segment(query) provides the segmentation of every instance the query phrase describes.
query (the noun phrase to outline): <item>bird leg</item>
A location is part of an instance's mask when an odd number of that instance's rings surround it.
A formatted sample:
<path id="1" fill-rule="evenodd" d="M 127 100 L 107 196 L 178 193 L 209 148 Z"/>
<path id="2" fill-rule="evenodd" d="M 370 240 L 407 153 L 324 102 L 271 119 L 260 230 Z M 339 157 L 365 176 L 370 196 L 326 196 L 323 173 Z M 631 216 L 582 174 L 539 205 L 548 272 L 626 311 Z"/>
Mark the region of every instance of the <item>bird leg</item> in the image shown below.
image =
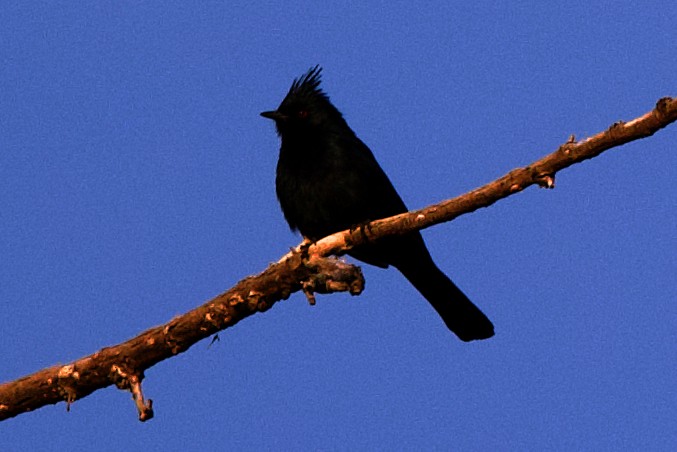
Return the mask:
<path id="1" fill-rule="evenodd" d="M 359 232 L 362 238 L 365 243 L 370 241 L 370 236 L 372 232 L 371 227 L 371 221 L 366 221 L 361 223 L 360 223 L 353 226 L 349 229 L 350 233 Z"/>

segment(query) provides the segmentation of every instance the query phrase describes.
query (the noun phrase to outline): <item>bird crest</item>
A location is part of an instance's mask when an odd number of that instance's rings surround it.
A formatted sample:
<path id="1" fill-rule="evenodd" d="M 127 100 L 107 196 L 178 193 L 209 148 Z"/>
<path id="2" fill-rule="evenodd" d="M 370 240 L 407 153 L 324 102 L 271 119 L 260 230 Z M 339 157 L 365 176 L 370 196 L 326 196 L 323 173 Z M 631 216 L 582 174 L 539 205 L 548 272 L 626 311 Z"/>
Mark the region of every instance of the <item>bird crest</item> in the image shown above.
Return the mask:
<path id="1" fill-rule="evenodd" d="M 327 95 L 319 87 L 321 80 L 321 75 L 322 69 L 320 65 L 316 65 L 299 78 L 295 78 L 287 95 L 288 98 L 293 98 L 297 99 L 302 98 L 321 98 L 328 101 L 329 99 Z"/>

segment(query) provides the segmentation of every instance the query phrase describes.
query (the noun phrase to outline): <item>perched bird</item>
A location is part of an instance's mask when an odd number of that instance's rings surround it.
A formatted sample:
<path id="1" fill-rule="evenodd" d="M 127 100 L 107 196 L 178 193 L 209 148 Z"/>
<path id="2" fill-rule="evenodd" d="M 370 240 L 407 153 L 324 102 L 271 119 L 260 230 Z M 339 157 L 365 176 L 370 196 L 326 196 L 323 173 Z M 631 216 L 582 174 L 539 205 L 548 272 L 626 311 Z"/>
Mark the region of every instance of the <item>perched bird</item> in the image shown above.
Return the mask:
<path id="1" fill-rule="evenodd" d="M 276 172 L 276 192 L 285 218 L 292 230 L 298 230 L 305 238 L 315 241 L 333 233 L 366 224 L 370 221 L 406 212 L 406 206 L 368 147 L 359 139 L 327 96 L 320 88 L 321 68 L 317 65 L 295 81 L 277 110 L 262 112 L 261 116 L 274 120 L 281 140 L 281 147 Z M 494 330 L 490 321 L 433 262 L 420 233 L 416 232 L 403 236 L 385 238 L 351 250 L 348 254 L 366 263 L 384 268 L 391 265 L 398 269 L 428 301 L 443 319 L 448 328 L 464 341 L 483 339 L 493 336 Z"/>

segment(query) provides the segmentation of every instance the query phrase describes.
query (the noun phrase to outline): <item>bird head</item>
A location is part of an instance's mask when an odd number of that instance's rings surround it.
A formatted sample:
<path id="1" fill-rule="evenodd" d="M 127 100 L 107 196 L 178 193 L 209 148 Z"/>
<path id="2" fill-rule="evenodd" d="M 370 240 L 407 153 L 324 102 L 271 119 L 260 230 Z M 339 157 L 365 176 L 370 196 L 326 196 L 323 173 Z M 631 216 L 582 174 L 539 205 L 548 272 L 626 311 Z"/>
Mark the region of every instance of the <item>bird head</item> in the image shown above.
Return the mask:
<path id="1" fill-rule="evenodd" d="M 275 121 L 278 133 L 282 136 L 300 133 L 305 134 L 319 131 L 336 124 L 344 125 L 345 123 L 340 112 L 332 105 L 328 97 L 319 87 L 321 80 L 321 68 L 318 64 L 300 77 L 294 80 L 289 91 L 277 110 L 262 112 L 261 116 Z"/>

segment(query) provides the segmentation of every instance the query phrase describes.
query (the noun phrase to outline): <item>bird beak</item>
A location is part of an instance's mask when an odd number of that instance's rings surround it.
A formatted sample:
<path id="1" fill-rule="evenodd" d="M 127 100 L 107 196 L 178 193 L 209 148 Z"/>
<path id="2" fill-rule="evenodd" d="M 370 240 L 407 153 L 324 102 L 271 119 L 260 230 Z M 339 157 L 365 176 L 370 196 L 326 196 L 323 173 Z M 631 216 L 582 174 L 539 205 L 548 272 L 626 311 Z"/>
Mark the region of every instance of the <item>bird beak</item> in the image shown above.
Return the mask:
<path id="1" fill-rule="evenodd" d="M 260 113 L 261 116 L 276 121 L 284 120 L 288 117 L 276 110 L 274 111 L 267 111 Z"/>

